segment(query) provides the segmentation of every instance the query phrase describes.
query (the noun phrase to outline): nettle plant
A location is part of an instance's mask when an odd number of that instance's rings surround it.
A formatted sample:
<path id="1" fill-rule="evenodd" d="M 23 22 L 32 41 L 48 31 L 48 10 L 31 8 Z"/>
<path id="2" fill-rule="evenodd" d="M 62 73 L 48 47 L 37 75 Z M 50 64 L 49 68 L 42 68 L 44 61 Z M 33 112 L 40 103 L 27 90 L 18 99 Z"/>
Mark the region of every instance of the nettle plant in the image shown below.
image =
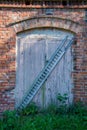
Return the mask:
<path id="1" fill-rule="evenodd" d="M 65 92 L 62 96 L 59 92 L 57 98 L 59 102 L 61 105 L 65 105 L 68 99 L 68 94 L 66 93 Z"/>
<path id="2" fill-rule="evenodd" d="M 67 102 L 68 98 L 69 98 L 67 93 L 64 93 L 62 96 L 59 92 L 57 98 L 59 103 L 58 106 L 58 112 L 61 113 L 66 113 L 67 111 L 67 106 L 68 106 Z"/>

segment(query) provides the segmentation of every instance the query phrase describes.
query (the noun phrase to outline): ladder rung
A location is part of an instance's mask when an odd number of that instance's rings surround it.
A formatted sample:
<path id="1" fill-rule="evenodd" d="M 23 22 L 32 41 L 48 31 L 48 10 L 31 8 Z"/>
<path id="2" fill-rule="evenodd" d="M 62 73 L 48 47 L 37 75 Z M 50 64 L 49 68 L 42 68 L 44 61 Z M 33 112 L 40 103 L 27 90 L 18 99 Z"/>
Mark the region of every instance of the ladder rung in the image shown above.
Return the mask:
<path id="1" fill-rule="evenodd" d="M 25 103 L 23 103 L 20 108 L 22 109 L 25 105 Z"/>
<path id="2" fill-rule="evenodd" d="M 55 55 L 54 59 L 58 60 L 58 56 L 59 58 L 61 54 L 56 54 L 58 55 Z"/>
<path id="3" fill-rule="evenodd" d="M 30 92 L 27 96 L 28 98 L 31 97 L 31 96 Z"/>
<path id="4" fill-rule="evenodd" d="M 62 52 L 61 48 L 58 52 L 59 54 L 62 53 Z"/>
<path id="5" fill-rule="evenodd" d="M 31 97 L 33 95 L 29 92 L 28 96 Z"/>
<path id="6" fill-rule="evenodd" d="M 42 75 L 42 79 L 47 75 L 43 73 Z"/>
<path id="7" fill-rule="evenodd" d="M 41 80 L 43 80 L 44 76 L 43 77 L 43 73 L 40 77 Z"/>
<path id="8" fill-rule="evenodd" d="M 53 65 L 52 61 L 51 64 L 48 66 L 52 67 Z"/>
<path id="9" fill-rule="evenodd" d="M 38 87 L 35 85 L 34 84 L 33 89 L 36 89 Z"/>
<path id="10" fill-rule="evenodd" d="M 32 88 L 32 91 L 35 92 L 36 88 Z"/>
<path id="11" fill-rule="evenodd" d="M 30 96 L 28 96 L 27 95 L 26 100 L 29 100 Z"/>
<path id="12" fill-rule="evenodd" d="M 48 72 L 46 71 L 42 72 L 46 75 Z"/>
<path id="13" fill-rule="evenodd" d="M 50 66 L 46 66 L 48 67 L 46 68 L 50 70 L 52 68 Z"/>
<path id="14" fill-rule="evenodd" d="M 41 82 L 42 81 L 39 77 L 38 81 Z"/>
<path id="15" fill-rule="evenodd" d="M 31 92 L 33 91 L 28 92 L 30 93 L 30 95 L 34 94 Z"/>
<path id="16" fill-rule="evenodd" d="M 58 57 L 55 57 L 53 60 L 55 63 L 58 59 Z"/>
<path id="17" fill-rule="evenodd" d="M 33 92 L 36 90 L 34 89 L 30 90 Z"/>
<path id="18" fill-rule="evenodd" d="M 40 81 L 38 81 L 35 83 L 39 85 L 40 83 Z"/>
<path id="19" fill-rule="evenodd" d="M 52 62 L 53 66 L 55 62 L 55 61 L 54 59 Z"/>
<path id="20" fill-rule="evenodd" d="M 48 67 L 44 70 L 48 72 L 49 72 L 49 68 Z"/>
<path id="21" fill-rule="evenodd" d="M 36 89 L 38 87 L 33 86 L 32 89 L 32 91 Z"/>
<path id="22" fill-rule="evenodd" d="M 60 56 L 62 52 L 61 53 L 57 53 L 56 56 L 59 57 Z"/>

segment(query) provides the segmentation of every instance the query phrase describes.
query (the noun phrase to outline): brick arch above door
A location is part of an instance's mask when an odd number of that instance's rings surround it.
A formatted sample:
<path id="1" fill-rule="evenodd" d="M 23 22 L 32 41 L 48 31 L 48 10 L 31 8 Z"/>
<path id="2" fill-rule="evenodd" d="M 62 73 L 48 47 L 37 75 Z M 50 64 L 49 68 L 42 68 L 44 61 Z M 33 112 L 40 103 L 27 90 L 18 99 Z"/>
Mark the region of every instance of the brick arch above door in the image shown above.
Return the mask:
<path id="1" fill-rule="evenodd" d="M 43 27 L 47 28 L 45 27 L 50 28 L 50 27 L 53 28 L 51 27 L 61 29 L 72 32 L 73 33 L 77 35 L 78 35 L 79 31 L 81 33 L 83 30 L 83 26 L 78 23 L 71 20 L 65 19 L 63 19 L 58 17 L 48 16 L 50 17 L 46 16 L 38 16 L 40 17 L 35 17 L 27 19 L 20 21 L 19 21 L 15 23 L 9 24 L 14 27 L 16 33 L 18 33 L 28 30 L 35 28 L 45 28 Z"/>
<path id="2" fill-rule="evenodd" d="M 79 91 L 78 86 L 81 87 L 81 84 L 78 83 L 82 82 L 79 78 L 78 74 L 83 75 L 81 76 L 82 78 L 84 74 L 82 74 L 82 68 L 83 58 L 81 57 L 84 57 L 83 49 L 81 48 L 84 48 L 84 32 L 85 26 L 81 24 L 77 23 L 79 22 L 74 22 L 73 20 L 69 20 L 66 18 L 67 19 L 60 18 L 56 16 L 38 16 L 40 17 L 35 17 L 26 19 L 21 21 L 19 21 L 15 23 L 10 24 L 9 26 L 13 26 L 14 29 L 16 34 L 37 28 L 53 28 L 62 29 L 64 30 L 72 33 L 75 34 L 77 43 L 73 47 L 74 51 L 73 53 L 74 57 L 73 55 L 74 65 L 75 65 L 74 70 L 72 74 L 74 81 L 74 87 L 73 91 L 74 95 L 74 100 L 76 101 L 81 100 L 82 102 L 83 98 L 83 95 L 80 93 L 79 95 Z M 78 63 L 78 59 L 79 57 L 80 61 Z M 81 66 L 81 67 L 80 69 L 79 66 Z M 77 47 L 78 45 L 78 49 Z"/>

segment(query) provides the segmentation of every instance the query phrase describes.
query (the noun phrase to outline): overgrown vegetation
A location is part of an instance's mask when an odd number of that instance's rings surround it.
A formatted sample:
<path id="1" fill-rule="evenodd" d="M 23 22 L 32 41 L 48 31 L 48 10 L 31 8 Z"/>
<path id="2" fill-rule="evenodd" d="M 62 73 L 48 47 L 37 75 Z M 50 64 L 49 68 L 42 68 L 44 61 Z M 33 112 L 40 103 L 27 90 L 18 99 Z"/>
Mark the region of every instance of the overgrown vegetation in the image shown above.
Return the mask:
<path id="1" fill-rule="evenodd" d="M 35 104 L 31 104 L 28 106 L 22 111 L 21 111 L 19 115 L 15 112 L 17 111 L 5 111 L 1 120 L 0 118 L 0 130 L 87 130 L 87 107 L 83 106 L 83 104 L 79 102 L 80 103 L 74 104 L 70 105 L 72 106 L 67 106 L 66 102 L 67 98 L 67 95 L 65 94 L 62 96 L 59 94 L 57 98 L 60 103 L 61 104 L 57 107 L 56 105 L 51 104 L 48 108 L 44 110 L 40 110 Z"/>
<path id="2" fill-rule="evenodd" d="M 33 103 L 32 103 L 29 105 L 19 113 L 21 117 L 22 116 L 25 116 L 38 114 L 39 112 L 39 108 Z"/>

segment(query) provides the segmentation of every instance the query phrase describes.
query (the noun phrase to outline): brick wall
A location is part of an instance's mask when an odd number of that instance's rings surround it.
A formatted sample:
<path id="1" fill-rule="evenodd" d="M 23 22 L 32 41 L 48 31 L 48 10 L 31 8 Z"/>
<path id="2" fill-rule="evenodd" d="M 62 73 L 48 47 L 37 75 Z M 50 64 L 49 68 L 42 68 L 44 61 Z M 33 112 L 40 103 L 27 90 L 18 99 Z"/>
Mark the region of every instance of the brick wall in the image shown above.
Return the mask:
<path id="1" fill-rule="evenodd" d="M 16 74 L 16 68 L 15 64 L 16 54 L 16 33 L 25 30 L 20 23 L 23 23 L 23 21 L 27 21 L 30 17 L 30 19 L 33 18 L 37 19 L 39 17 L 50 17 L 45 14 L 45 9 L 25 8 L 18 8 L 16 7 L 12 8 L 13 4 L 12 7 L 10 4 L 10 7 L 0 7 L 0 112 L 1 112 L 8 109 L 13 110 L 14 108 L 15 100 L 14 93 Z M 84 9 L 67 9 L 61 8 L 63 9 L 59 9 L 55 8 L 57 9 L 53 9 L 53 14 L 51 17 L 50 21 L 54 19 L 53 17 L 59 18 L 57 19 L 60 20 L 60 23 L 62 22 L 62 26 L 61 28 L 66 29 L 67 29 L 76 33 L 76 44 L 73 45 L 73 54 L 74 66 L 72 74 L 72 76 L 74 84 L 74 90 L 73 88 L 74 97 L 75 101 L 83 101 L 86 105 L 87 103 L 87 38 L 86 29 L 87 27 L 85 21 L 84 23 L 84 18 L 85 14 Z M 38 25 L 38 21 L 36 19 L 36 21 Z M 36 26 L 39 27 L 41 27 L 41 25 Z M 59 23 L 58 26 L 60 28 L 60 25 Z M 48 27 L 50 23 L 49 21 L 48 25 Z M 65 28 L 64 26 L 67 24 L 67 25 Z M 78 31 L 75 30 L 79 29 L 78 30 Z M 71 30 L 69 29 L 72 28 Z M 69 28 L 68 26 L 69 24 Z"/>

